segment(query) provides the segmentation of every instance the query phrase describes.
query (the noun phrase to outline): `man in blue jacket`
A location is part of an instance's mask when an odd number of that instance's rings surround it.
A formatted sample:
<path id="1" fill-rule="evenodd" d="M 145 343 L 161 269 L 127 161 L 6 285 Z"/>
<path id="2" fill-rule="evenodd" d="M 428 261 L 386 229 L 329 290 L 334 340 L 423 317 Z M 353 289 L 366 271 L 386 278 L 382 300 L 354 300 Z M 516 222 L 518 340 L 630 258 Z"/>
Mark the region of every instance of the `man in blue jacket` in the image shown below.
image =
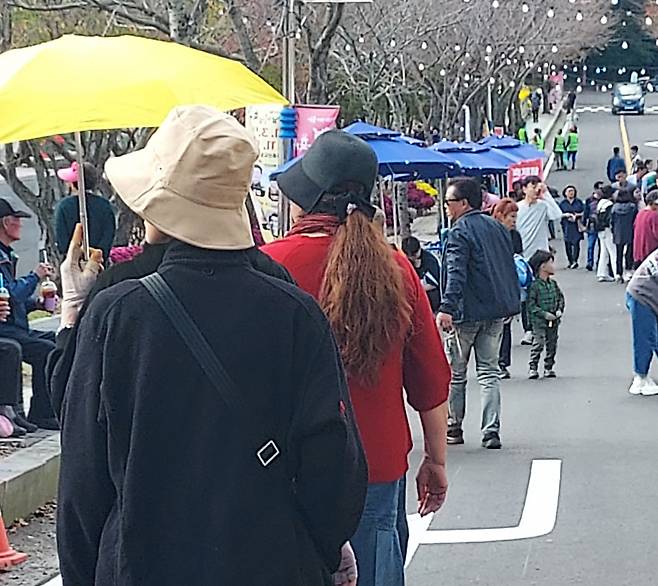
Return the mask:
<path id="1" fill-rule="evenodd" d="M 607 165 L 607 177 L 611 183 L 616 181 L 616 176 L 619 171 L 623 171 L 626 172 L 626 165 L 624 159 L 620 155 L 620 147 L 613 147 L 613 156 L 608 160 Z"/>
<path id="2" fill-rule="evenodd" d="M 0 199 L 0 272 L 3 278 L 4 286 L 9 291 L 11 312 L 5 322 L 0 323 L 0 337 L 14 340 L 21 346 L 22 360 L 32 366 L 32 397 L 28 421 L 44 429 L 59 429 L 51 407 L 45 379 L 45 369 L 48 356 L 54 347 L 54 333 L 30 330 L 27 316 L 29 312 L 39 307 L 34 296 L 41 279 L 53 274 L 52 268 L 48 264 L 41 263 L 32 271 L 23 277 L 16 277 L 16 269 L 18 258 L 10 245 L 21 239 L 21 219 L 31 217 L 26 212 L 15 210 L 7 200 Z"/>
<path id="3" fill-rule="evenodd" d="M 437 324 L 445 333 L 447 352 L 452 368 L 452 379 L 450 392 L 448 444 L 463 444 L 462 422 L 465 416 L 465 398 L 468 364 L 471 352 L 475 352 L 478 380 L 482 390 L 482 446 L 488 449 L 500 449 L 500 373 L 498 358 L 504 319 L 520 313 L 520 292 L 513 255 L 513 248 L 509 231 L 498 222 L 481 212 L 482 196 L 478 184 L 471 179 L 462 178 L 452 181 L 445 196 L 446 211 L 453 224 L 449 232 L 443 258 L 443 291 L 440 312 L 437 317 Z"/>

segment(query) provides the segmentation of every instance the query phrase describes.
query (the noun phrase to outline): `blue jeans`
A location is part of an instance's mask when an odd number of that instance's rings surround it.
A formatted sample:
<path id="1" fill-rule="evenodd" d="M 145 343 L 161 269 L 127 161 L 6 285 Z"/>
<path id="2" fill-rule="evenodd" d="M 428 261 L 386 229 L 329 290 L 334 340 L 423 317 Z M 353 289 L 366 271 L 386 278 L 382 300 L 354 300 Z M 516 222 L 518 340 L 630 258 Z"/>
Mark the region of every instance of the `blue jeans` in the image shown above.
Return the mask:
<path id="1" fill-rule="evenodd" d="M 626 304 L 631 314 L 632 322 L 633 347 L 634 359 L 634 372 L 641 376 L 647 376 L 649 372 L 651 360 L 654 353 L 658 358 L 658 317 L 651 308 L 635 299 L 630 293 L 626 293 Z"/>
<path id="2" fill-rule="evenodd" d="M 404 566 L 409 535 L 406 514 L 406 479 L 403 477 L 397 481 L 386 483 L 372 483 L 368 485 L 364 510 L 357 531 L 350 541 L 356 556 L 358 571 L 358 586 L 404 586 Z"/>
<path id="3" fill-rule="evenodd" d="M 587 232 L 587 267 L 596 267 L 598 264 L 598 254 L 595 253 L 598 241 L 598 236 L 597 232 Z"/>
<path id="4" fill-rule="evenodd" d="M 500 431 L 500 410 L 501 406 L 500 391 L 500 373 L 498 358 L 503 332 L 503 319 L 486 321 L 468 322 L 456 324 L 453 330 L 445 336 L 446 349 L 452 372 L 449 401 L 449 428 L 461 429 L 466 409 L 466 393 L 468 364 L 473 351 L 475 355 L 477 377 L 481 387 L 482 409 L 481 430 L 484 437 Z"/>

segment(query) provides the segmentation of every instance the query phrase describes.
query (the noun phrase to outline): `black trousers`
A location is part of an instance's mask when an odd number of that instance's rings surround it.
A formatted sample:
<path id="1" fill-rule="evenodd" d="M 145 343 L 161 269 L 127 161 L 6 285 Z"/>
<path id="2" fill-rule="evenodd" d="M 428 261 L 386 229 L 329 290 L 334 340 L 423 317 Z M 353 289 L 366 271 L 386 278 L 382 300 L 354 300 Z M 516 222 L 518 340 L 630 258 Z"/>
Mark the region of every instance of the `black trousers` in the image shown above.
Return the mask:
<path id="1" fill-rule="evenodd" d="M 512 342 L 511 327 L 511 322 L 504 324 L 503 333 L 501 340 L 501 344 L 499 352 L 499 366 L 507 368 L 511 366 L 511 346 Z"/>
<path id="2" fill-rule="evenodd" d="M 635 267 L 633 249 L 633 243 L 627 244 L 617 244 L 616 247 L 617 252 L 616 267 L 616 276 L 623 276 L 624 268 L 629 271 L 634 270 Z"/>
<path id="3" fill-rule="evenodd" d="M 32 369 L 32 389 L 33 393 L 28 418 L 33 419 L 42 419 L 55 417 L 51 404 L 46 383 L 46 364 L 48 356 L 55 347 L 55 332 L 44 332 L 29 330 L 13 326 L 1 326 L 0 331 L 0 336 L 17 342 L 21 350 L 21 360 L 31 365 Z"/>
<path id="4" fill-rule="evenodd" d="M 16 406 L 22 403 L 22 380 L 21 361 L 22 354 L 20 344 L 14 340 L 6 338 L 0 338 L 0 405 L 7 405 Z"/>
<path id="5" fill-rule="evenodd" d="M 580 252 L 580 241 L 571 242 L 565 241 L 565 246 L 567 258 L 570 265 L 579 262 Z"/>

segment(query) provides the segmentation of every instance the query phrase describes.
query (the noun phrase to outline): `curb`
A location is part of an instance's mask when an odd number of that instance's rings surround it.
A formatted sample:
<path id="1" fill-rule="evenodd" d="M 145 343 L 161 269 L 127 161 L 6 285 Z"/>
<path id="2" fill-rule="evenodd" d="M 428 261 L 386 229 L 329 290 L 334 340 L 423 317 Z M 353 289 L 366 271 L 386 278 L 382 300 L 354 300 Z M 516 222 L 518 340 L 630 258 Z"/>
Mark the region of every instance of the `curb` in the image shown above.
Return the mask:
<path id="1" fill-rule="evenodd" d="M 0 461 L 0 509 L 7 524 L 18 518 L 25 518 L 49 501 L 55 499 L 57 494 L 60 458 L 60 434 L 56 434 L 23 449 Z"/>

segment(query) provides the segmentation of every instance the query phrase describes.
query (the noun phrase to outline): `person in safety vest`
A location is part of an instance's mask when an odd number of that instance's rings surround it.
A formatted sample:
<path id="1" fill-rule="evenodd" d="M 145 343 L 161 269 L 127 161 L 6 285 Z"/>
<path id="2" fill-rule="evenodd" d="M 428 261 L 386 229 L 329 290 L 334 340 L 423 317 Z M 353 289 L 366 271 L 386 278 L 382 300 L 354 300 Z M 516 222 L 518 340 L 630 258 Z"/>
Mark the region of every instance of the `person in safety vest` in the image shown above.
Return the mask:
<path id="1" fill-rule="evenodd" d="M 558 170 L 563 170 L 566 168 L 564 155 L 565 157 L 566 143 L 565 138 L 562 132 L 562 129 L 558 129 L 557 134 L 554 140 L 553 148 L 554 158 L 556 162 Z"/>
<path id="2" fill-rule="evenodd" d="M 536 148 L 542 151 L 544 150 L 545 146 L 545 141 L 541 133 L 541 129 L 535 127 L 534 134 L 532 141 Z"/>
<path id="3" fill-rule="evenodd" d="M 524 143 L 528 142 L 527 130 L 526 130 L 525 126 L 521 126 L 517 132 L 517 136 L 520 141 Z"/>
<path id="4" fill-rule="evenodd" d="M 576 166 L 576 159 L 578 150 L 579 142 L 579 137 L 577 128 L 574 124 L 569 132 L 567 137 L 566 144 L 567 160 L 571 162 L 571 169 L 574 170 Z"/>

